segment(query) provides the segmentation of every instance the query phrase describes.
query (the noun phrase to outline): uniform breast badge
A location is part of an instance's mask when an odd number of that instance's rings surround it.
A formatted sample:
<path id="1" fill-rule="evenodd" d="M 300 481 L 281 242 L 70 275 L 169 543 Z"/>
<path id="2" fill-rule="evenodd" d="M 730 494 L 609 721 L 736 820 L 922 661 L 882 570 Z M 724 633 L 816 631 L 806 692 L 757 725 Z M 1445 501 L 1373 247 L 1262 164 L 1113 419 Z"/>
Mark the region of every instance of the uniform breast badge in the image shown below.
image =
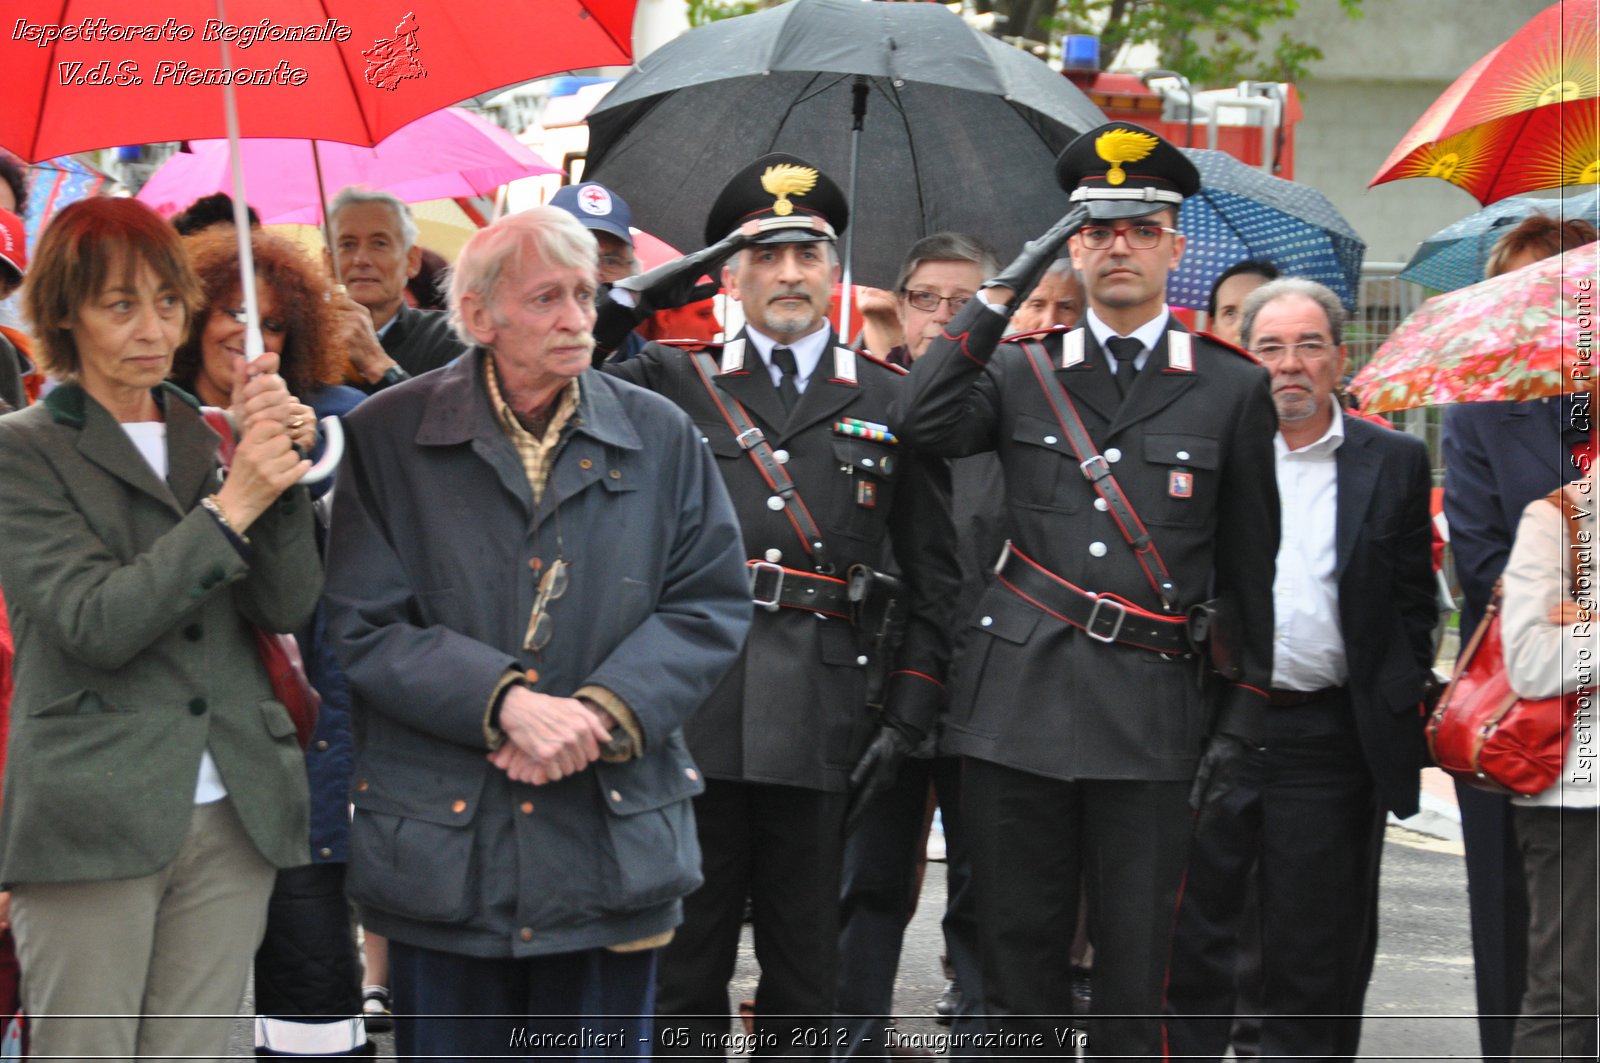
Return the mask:
<path id="1" fill-rule="evenodd" d="M 1169 481 L 1168 492 L 1170 497 L 1182 499 L 1187 499 L 1193 497 L 1194 477 L 1192 472 L 1182 469 L 1172 469 L 1169 474 Z"/>

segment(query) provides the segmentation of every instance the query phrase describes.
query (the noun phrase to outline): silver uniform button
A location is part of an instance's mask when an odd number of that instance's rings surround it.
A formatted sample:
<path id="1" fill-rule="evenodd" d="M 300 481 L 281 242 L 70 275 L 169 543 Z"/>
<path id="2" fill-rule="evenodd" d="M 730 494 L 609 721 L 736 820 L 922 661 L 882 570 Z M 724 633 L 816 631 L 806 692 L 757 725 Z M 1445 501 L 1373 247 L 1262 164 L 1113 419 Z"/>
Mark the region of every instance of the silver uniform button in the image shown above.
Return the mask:
<path id="1" fill-rule="evenodd" d="M 1096 541 L 1090 543 L 1088 549 L 1091 555 L 1098 558 L 1106 555 L 1107 551 L 1107 546 L 1102 542 Z"/>
<path id="2" fill-rule="evenodd" d="M 776 511 L 781 511 L 784 507 L 784 500 L 778 496 L 770 496 L 766 503 L 769 510 Z"/>
<path id="3" fill-rule="evenodd" d="M 875 466 L 874 459 L 863 457 L 861 461 L 862 466 L 870 468 Z"/>
<path id="4" fill-rule="evenodd" d="M 1105 450 L 1103 457 L 1110 463 L 1118 463 L 1122 458 L 1122 452 L 1117 448 L 1113 447 Z"/>
<path id="5" fill-rule="evenodd" d="M 1058 441 L 1057 437 L 1053 435 L 1048 435 L 1043 438 L 1043 442 L 1049 445 L 1055 445 Z"/>
<path id="6" fill-rule="evenodd" d="M 781 562 L 783 556 L 781 550 L 774 548 L 765 550 L 764 557 L 766 561 L 773 564 L 777 564 Z"/>
<path id="7" fill-rule="evenodd" d="M 786 464 L 790 459 L 789 451 L 782 449 L 778 449 L 773 451 L 774 460 L 780 464 Z"/>
<path id="8" fill-rule="evenodd" d="M 1094 501 L 1093 505 L 1096 510 L 1103 512 L 1108 511 L 1108 504 L 1105 498 L 1101 497 L 1097 497 Z"/>
<path id="9" fill-rule="evenodd" d="M 992 626 L 993 622 L 992 616 L 983 616 L 980 621 L 980 625 L 986 627 Z"/>
<path id="10" fill-rule="evenodd" d="M 861 666 L 864 666 L 868 664 L 868 657 L 865 655 L 861 655 L 856 658 L 856 663 Z"/>
<path id="11" fill-rule="evenodd" d="M 1175 454 L 1178 460 L 1186 461 L 1190 459 L 1190 453 L 1185 450 L 1180 450 Z"/>

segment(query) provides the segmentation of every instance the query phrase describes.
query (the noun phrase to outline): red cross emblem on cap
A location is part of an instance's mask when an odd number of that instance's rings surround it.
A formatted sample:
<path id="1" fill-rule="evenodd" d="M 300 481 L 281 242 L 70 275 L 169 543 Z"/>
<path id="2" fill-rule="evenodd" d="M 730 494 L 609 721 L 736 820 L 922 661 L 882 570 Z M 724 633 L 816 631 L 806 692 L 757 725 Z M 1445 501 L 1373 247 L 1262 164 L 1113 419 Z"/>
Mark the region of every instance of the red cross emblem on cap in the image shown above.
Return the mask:
<path id="1" fill-rule="evenodd" d="M 608 192 L 599 186 L 589 185 L 580 190 L 579 195 L 580 204 L 586 212 L 597 215 L 605 215 L 611 213 L 611 198 Z"/>

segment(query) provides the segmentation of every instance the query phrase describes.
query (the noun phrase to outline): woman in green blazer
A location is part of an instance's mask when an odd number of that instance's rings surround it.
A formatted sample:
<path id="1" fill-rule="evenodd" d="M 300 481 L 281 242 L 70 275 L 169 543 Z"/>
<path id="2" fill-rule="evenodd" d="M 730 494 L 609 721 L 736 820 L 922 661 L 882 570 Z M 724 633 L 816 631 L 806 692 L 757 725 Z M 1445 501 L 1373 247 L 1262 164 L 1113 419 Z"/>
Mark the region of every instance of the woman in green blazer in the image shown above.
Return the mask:
<path id="1" fill-rule="evenodd" d="M 288 632 L 310 617 L 322 582 L 309 502 L 296 482 L 308 466 L 291 445 L 296 410 L 269 354 L 254 363 L 232 406 L 242 436 L 225 480 L 218 466 L 217 443 L 192 397 L 164 381 L 198 304 L 198 288 L 176 234 L 153 212 L 133 200 L 93 198 L 64 209 L 40 238 L 24 295 L 43 366 L 59 383 L 42 403 L 0 419 L 0 575 L 16 638 L 15 688 L 0 830 L 0 885 L 9 887 L 35 1055 L 223 1058 L 276 869 L 306 862 L 306 782 L 292 719 L 273 695 L 254 643 L 253 627 Z"/>

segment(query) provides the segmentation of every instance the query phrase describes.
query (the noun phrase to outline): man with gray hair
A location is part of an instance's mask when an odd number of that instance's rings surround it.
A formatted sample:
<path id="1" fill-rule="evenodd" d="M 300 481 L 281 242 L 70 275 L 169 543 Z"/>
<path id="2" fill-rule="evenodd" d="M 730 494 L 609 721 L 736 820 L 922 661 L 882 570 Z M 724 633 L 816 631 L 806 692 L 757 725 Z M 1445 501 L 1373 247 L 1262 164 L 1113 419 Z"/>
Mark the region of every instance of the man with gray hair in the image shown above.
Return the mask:
<path id="1" fill-rule="evenodd" d="M 1011 328 L 1014 333 L 1030 332 L 1055 327 L 1075 328 L 1082 315 L 1085 304 L 1082 280 L 1069 257 L 1065 256 L 1050 264 L 1039 282 L 1023 302 L 1011 319 Z"/>
<path id="2" fill-rule="evenodd" d="M 389 938 L 398 1055 L 404 1058 L 543 1054 L 640 1057 L 650 1042 L 656 955 L 683 918 L 682 898 L 702 882 L 690 799 L 704 787 L 680 729 L 736 660 L 753 613 L 739 527 L 714 457 L 695 425 L 668 400 L 590 369 L 597 286 L 595 239 L 565 211 L 544 207 L 499 220 L 468 241 L 451 282 L 451 314 L 471 350 L 452 365 L 370 399 L 346 419 L 348 444 L 329 548 L 329 620 L 349 680 L 357 738 L 348 888 L 368 927 Z"/>
<path id="3" fill-rule="evenodd" d="M 1228 1044 L 1239 900 L 1246 876 L 1257 875 L 1262 923 L 1262 1058 L 1349 1059 L 1357 1049 L 1363 1003 L 1374 957 L 1380 856 L 1385 811 L 1408 817 L 1418 809 L 1423 689 L 1431 670 L 1436 611 L 1430 553 L 1430 465 L 1422 441 L 1344 412 L 1334 392 L 1345 370 L 1342 306 L 1332 290 L 1309 280 L 1287 277 L 1256 288 L 1243 303 L 1241 342 L 1268 369 L 1280 428 L 1274 439 L 1282 528 L 1276 564 L 1271 688 L 1262 748 L 1252 752 L 1231 795 L 1199 820 L 1179 914 L 1168 986 L 1170 1049 L 1177 1058 L 1220 1059 Z"/>
<path id="4" fill-rule="evenodd" d="M 468 348 L 455 335 L 445 313 L 410 308 L 404 299 L 407 282 L 418 273 L 422 262 L 417 227 L 408 206 L 390 193 L 349 186 L 339 192 L 328 208 L 327 219 L 333 250 L 330 263 L 339 286 L 333 297 L 339 337 L 350 361 L 350 372 L 367 391 L 376 391 L 452 361 Z"/>

